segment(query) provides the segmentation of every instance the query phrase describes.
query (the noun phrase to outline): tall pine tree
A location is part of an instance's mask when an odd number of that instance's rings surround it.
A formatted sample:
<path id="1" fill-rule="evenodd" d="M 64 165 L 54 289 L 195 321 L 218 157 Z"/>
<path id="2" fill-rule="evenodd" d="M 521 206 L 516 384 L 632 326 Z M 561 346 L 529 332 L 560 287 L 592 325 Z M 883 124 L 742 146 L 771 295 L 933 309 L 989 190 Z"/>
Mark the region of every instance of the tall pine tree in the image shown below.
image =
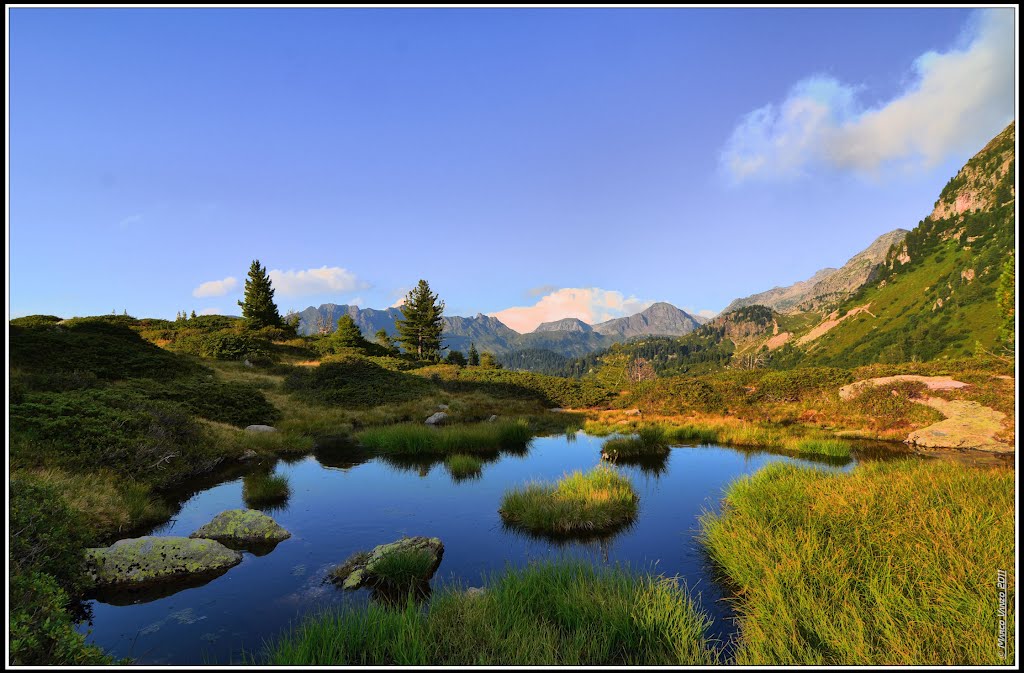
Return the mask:
<path id="1" fill-rule="evenodd" d="M 443 324 L 442 319 L 444 307 L 444 301 L 438 302 L 438 295 L 432 293 L 427 281 L 421 279 L 416 287 L 408 293 L 401 308 L 403 319 L 397 319 L 398 340 L 407 353 L 414 354 L 421 360 L 436 360 L 440 358 Z"/>
<path id="2" fill-rule="evenodd" d="M 259 260 L 253 260 L 245 283 L 244 300 L 238 302 L 246 322 L 246 326 L 253 329 L 258 329 L 264 327 L 279 327 L 283 324 L 277 307 L 273 300 L 274 290 L 265 268 L 261 266 Z"/>

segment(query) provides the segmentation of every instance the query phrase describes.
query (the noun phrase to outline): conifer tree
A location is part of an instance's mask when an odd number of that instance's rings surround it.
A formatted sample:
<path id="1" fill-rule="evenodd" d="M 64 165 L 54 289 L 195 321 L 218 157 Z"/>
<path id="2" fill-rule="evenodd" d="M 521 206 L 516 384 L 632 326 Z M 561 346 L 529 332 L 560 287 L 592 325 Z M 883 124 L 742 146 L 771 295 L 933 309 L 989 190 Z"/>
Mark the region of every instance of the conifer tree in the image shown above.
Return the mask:
<path id="1" fill-rule="evenodd" d="M 480 366 L 480 357 L 478 352 L 475 347 L 475 345 L 472 341 L 468 352 L 468 366 Z"/>
<path id="2" fill-rule="evenodd" d="M 265 268 L 261 266 L 259 260 L 253 260 L 245 283 L 244 300 L 238 302 L 246 322 L 246 326 L 253 329 L 258 329 L 264 327 L 280 327 L 282 321 L 276 305 L 273 300 L 274 290 Z"/>
<path id="3" fill-rule="evenodd" d="M 364 349 L 370 345 L 368 341 L 363 337 L 360 329 L 349 314 L 345 314 L 337 321 L 337 328 L 331 337 L 331 342 L 335 350 L 342 348 L 351 348 Z"/>
<path id="4" fill-rule="evenodd" d="M 443 325 L 442 319 L 444 307 L 444 301 L 438 302 L 438 296 L 431 292 L 428 282 L 421 279 L 416 287 L 407 294 L 404 304 L 400 308 L 404 318 L 395 320 L 399 335 L 398 340 L 408 353 L 413 354 L 420 360 L 438 360 L 440 356 Z"/>

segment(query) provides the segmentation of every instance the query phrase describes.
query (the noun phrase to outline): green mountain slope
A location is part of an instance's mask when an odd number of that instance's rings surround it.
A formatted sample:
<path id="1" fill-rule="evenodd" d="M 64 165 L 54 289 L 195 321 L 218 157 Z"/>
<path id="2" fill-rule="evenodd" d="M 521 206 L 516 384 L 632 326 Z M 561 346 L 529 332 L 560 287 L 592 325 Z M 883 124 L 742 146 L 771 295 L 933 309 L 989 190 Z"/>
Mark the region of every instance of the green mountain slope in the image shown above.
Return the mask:
<path id="1" fill-rule="evenodd" d="M 881 362 L 898 362 L 975 354 L 978 348 L 997 350 L 1003 345 L 999 333 L 1003 318 L 997 305 L 996 292 L 1004 262 L 1012 255 L 1015 245 L 1014 137 L 1016 129 L 1012 123 L 967 163 L 942 191 L 932 213 L 907 235 L 902 245 L 893 246 L 876 278 L 825 319 L 840 321 L 819 336 L 805 334 L 803 344 L 798 338 L 796 347 L 806 350 L 800 364 L 850 366 Z"/>

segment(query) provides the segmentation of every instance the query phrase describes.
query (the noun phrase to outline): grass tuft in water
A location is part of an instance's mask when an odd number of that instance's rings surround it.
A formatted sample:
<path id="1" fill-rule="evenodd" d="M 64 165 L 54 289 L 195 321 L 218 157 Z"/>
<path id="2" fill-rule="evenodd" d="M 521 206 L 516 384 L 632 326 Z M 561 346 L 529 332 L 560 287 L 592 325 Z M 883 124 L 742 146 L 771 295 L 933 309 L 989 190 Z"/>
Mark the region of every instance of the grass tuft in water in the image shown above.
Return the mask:
<path id="1" fill-rule="evenodd" d="M 453 479 L 460 480 L 478 477 L 482 476 L 482 469 L 484 461 L 475 456 L 462 454 L 455 454 L 446 457 L 444 462 L 446 468 Z"/>
<path id="2" fill-rule="evenodd" d="M 786 447 L 800 454 L 813 455 L 820 455 L 843 458 L 848 458 L 851 454 L 851 446 L 848 442 L 838 439 L 802 439 L 791 442 L 787 442 Z"/>
<path id="3" fill-rule="evenodd" d="M 524 448 L 532 437 L 529 425 L 525 420 L 516 420 L 449 426 L 437 428 L 421 424 L 399 424 L 390 426 L 370 428 L 358 433 L 357 438 L 364 446 L 389 454 L 441 454 L 487 452 L 498 450 L 515 450 Z"/>
<path id="4" fill-rule="evenodd" d="M 662 455 L 668 452 L 669 439 L 664 428 L 658 425 L 646 425 L 638 428 L 636 436 L 614 438 L 605 441 L 602 448 L 603 455 L 610 460 L 634 458 L 644 456 Z"/>
<path id="5" fill-rule="evenodd" d="M 407 549 L 393 552 L 386 555 L 374 564 L 374 577 L 376 582 L 387 587 L 400 589 L 411 588 L 423 582 L 424 578 L 430 576 L 434 567 L 435 557 L 430 553 L 421 549 Z"/>
<path id="6" fill-rule="evenodd" d="M 777 462 L 735 482 L 728 488 L 721 514 L 706 513 L 701 520 L 703 542 L 710 555 L 736 589 L 741 638 L 735 656 L 738 665 L 1005 665 L 996 645 L 999 627 L 997 577 L 1000 570 L 1007 572 L 1008 633 L 1014 633 L 1014 474 L 1013 470 L 972 468 L 945 462 L 899 460 L 862 464 L 842 475 Z M 1014 642 L 1009 638 L 1008 662 L 1014 660 Z"/>
<path id="7" fill-rule="evenodd" d="M 272 665 L 422 665 L 445 666 L 486 665 L 563 665 L 594 666 L 715 665 L 719 655 L 707 642 L 706 631 L 710 621 L 673 579 L 633 574 L 620 567 L 598 569 L 579 561 L 540 564 L 490 577 L 484 594 L 470 595 L 451 586 L 433 597 L 425 609 L 410 600 L 402 610 L 371 604 L 365 608 L 349 607 L 310 618 L 269 647 L 260 663 Z"/>
<path id="8" fill-rule="evenodd" d="M 608 466 L 600 465 L 587 473 L 575 472 L 554 484 L 529 484 L 525 488 L 509 491 L 503 496 L 499 512 L 507 525 L 533 533 L 559 535 L 592 534 L 614 531 L 633 521 L 637 515 L 639 498 L 629 480 Z"/>
<path id="9" fill-rule="evenodd" d="M 287 476 L 271 474 L 262 471 L 258 471 L 247 475 L 243 479 L 243 499 L 248 507 L 256 509 L 263 507 L 280 504 L 288 499 L 292 493 Z"/>

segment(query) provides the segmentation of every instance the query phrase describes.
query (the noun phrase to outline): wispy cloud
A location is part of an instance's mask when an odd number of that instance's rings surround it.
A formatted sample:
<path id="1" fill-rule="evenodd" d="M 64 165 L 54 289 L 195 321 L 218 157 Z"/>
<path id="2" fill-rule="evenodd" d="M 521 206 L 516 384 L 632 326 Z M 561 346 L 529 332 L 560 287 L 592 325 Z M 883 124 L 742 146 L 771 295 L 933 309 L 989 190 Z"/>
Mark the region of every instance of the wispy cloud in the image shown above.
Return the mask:
<path id="1" fill-rule="evenodd" d="M 132 226 L 143 222 L 144 218 L 142 214 L 133 214 L 125 217 L 120 220 L 119 226 L 124 227 Z"/>
<path id="2" fill-rule="evenodd" d="M 651 300 L 641 300 L 634 296 L 626 297 L 620 292 L 594 288 L 562 288 L 549 293 L 539 299 L 533 306 L 523 307 L 512 307 L 489 315 L 496 317 L 514 330 L 525 333 L 533 330 L 542 323 L 567 318 L 576 318 L 590 324 L 638 313 L 655 302 Z"/>
<path id="3" fill-rule="evenodd" d="M 975 13 L 958 46 L 943 53 L 929 51 L 916 58 L 906 88 L 892 99 L 873 107 L 864 106 L 857 97 L 863 89 L 824 75 L 811 76 L 795 84 L 781 103 L 770 103 L 747 114 L 733 132 L 720 156 L 723 170 L 737 182 L 753 178 L 790 178 L 821 166 L 873 173 L 886 164 L 912 168 L 935 166 L 953 152 L 977 149 L 1014 118 L 1014 11 L 1009 8 L 991 8 Z"/>
<path id="4" fill-rule="evenodd" d="M 209 297 L 222 296 L 235 289 L 238 285 L 238 280 L 234 277 L 228 277 L 221 280 L 208 281 L 201 284 L 192 291 L 193 297 Z"/>
<path id="5" fill-rule="evenodd" d="M 329 293 L 341 293 L 369 287 L 367 283 L 358 280 L 354 273 L 340 267 L 330 267 L 324 266 L 320 268 L 282 271 L 277 269 L 271 270 L 268 274 L 277 293 L 282 296 L 302 296 Z"/>

